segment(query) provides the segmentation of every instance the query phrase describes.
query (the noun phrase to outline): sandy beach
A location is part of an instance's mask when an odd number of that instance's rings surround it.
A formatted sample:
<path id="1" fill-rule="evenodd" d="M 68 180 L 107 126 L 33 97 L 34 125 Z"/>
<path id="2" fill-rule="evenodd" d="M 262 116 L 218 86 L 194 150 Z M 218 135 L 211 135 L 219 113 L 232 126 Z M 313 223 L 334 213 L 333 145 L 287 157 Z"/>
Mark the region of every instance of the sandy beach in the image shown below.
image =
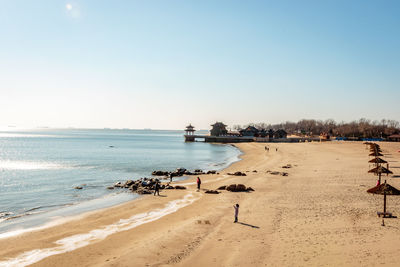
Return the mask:
<path id="1" fill-rule="evenodd" d="M 202 175 L 202 190 L 196 191 L 195 176 L 178 183 L 187 186 L 188 190 L 163 190 L 160 197 L 149 196 L 114 207 L 86 214 L 59 225 L 7 238 L 0 239 L 0 266 L 19 266 L 33 263 L 33 266 L 252 266 L 398 266 L 398 256 L 400 252 L 400 218 L 385 219 L 385 227 L 381 227 L 382 219 L 377 217 L 376 212 L 383 210 L 383 196 L 367 194 L 366 190 L 376 185 L 376 176 L 367 173 L 370 167 L 367 148 L 360 142 L 325 142 L 321 143 L 245 143 L 235 145 L 244 152 L 242 159 L 217 175 Z M 400 143 L 379 143 L 394 175 L 382 178 L 395 187 L 400 188 Z M 219 195 L 205 194 L 204 189 L 217 189 L 220 185 L 240 184 L 253 187 L 255 192 L 229 192 L 222 190 Z M 388 196 L 388 211 L 400 217 L 400 197 Z M 234 223 L 234 203 L 240 203 L 239 223 Z M 227 172 L 244 171 L 248 176 L 228 176 Z M 287 172 L 289 176 L 273 175 L 269 171 Z M 289 163 L 292 168 L 281 168 Z M 264 145 L 271 147 L 265 152 Z"/>

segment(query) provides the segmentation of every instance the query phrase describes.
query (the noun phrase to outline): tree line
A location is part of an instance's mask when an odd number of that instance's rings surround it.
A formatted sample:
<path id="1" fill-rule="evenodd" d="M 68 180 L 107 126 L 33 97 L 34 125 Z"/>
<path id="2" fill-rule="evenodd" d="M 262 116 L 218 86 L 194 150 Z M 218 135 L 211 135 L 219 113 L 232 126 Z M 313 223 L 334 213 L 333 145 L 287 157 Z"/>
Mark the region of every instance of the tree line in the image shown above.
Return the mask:
<path id="1" fill-rule="evenodd" d="M 362 118 L 359 121 L 343 122 L 338 123 L 332 119 L 325 120 L 303 119 L 297 122 L 293 122 L 287 121 L 283 123 L 276 124 L 260 123 L 250 123 L 242 126 L 238 125 L 234 125 L 232 129 L 237 130 L 245 128 L 248 126 L 253 126 L 259 129 L 272 129 L 274 130 L 283 129 L 290 135 L 297 135 L 306 136 L 319 135 L 322 133 L 332 136 L 345 137 L 368 138 L 383 138 L 400 132 L 400 123 L 395 120 L 391 120 L 383 119 L 379 121 Z"/>

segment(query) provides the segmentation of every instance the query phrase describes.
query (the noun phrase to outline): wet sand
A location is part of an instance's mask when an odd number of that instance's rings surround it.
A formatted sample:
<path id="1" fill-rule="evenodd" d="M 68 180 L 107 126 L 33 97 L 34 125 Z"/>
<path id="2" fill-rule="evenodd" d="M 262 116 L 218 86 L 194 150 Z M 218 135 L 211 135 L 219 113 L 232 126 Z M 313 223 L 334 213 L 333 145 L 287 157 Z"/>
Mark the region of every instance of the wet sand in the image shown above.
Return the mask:
<path id="1" fill-rule="evenodd" d="M 202 175 L 202 191 L 196 191 L 195 177 L 179 183 L 188 185 L 188 190 L 163 190 L 160 197 L 149 196 L 115 207 L 87 214 L 61 225 L 5 239 L 0 239 L 0 266 L 4 261 L 18 257 L 22 254 L 37 249 L 47 249 L 54 252 L 61 247 L 54 241 L 80 234 L 86 234 L 95 229 L 110 230 L 110 225 L 120 225 L 116 232 L 102 238 L 98 231 L 97 236 L 82 247 L 72 250 L 79 242 L 69 242 L 68 247 L 71 251 L 47 257 L 33 264 L 37 266 L 262 266 L 374 266 L 378 265 L 397 266 L 400 249 L 400 219 L 385 219 L 386 226 L 382 227 L 376 212 L 383 210 L 383 196 L 369 195 L 365 190 L 376 185 L 376 177 L 368 172 L 368 149 L 359 142 L 327 142 L 323 143 L 269 144 L 246 143 L 237 145 L 244 153 L 242 159 L 217 175 Z M 400 143 L 380 143 L 384 154 L 394 174 L 385 178 L 391 185 L 400 188 Z M 204 194 L 204 189 L 211 189 L 238 182 L 256 189 L 250 193 L 237 193 L 222 191 L 219 195 Z M 124 231 L 120 220 L 131 218 L 138 214 L 158 218 Z M 400 217 L 400 197 L 388 196 L 388 211 Z M 147 212 L 171 206 L 174 200 L 180 201 L 175 207 L 179 210 L 169 209 L 170 213 L 159 218 Z M 234 203 L 240 203 L 239 223 L 234 224 Z M 247 176 L 239 177 L 225 175 L 235 171 L 246 171 Z M 273 175 L 267 171 L 287 172 L 289 176 Z M 285 169 L 280 167 L 290 163 L 293 168 Z M 271 148 L 269 152 L 264 150 L 265 144 Z M 38 256 L 43 250 L 30 254 Z M 182 202 L 185 196 L 190 198 Z"/>

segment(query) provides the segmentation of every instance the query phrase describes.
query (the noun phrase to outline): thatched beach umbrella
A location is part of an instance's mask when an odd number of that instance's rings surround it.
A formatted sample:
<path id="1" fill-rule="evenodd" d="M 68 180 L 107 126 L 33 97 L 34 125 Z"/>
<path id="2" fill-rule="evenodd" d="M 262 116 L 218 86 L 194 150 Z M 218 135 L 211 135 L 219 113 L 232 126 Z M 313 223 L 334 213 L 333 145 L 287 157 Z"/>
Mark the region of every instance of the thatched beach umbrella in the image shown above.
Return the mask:
<path id="1" fill-rule="evenodd" d="M 370 148 L 370 152 L 381 152 L 383 151 L 379 148 Z"/>
<path id="2" fill-rule="evenodd" d="M 378 152 L 373 152 L 368 155 L 370 156 L 376 156 L 374 157 L 380 156 L 384 156 L 384 155 Z"/>
<path id="3" fill-rule="evenodd" d="M 382 163 L 386 163 L 388 162 L 378 157 L 377 157 L 371 160 L 369 160 L 369 163 L 381 164 Z"/>
<path id="4" fill-rule="evenodd" d="M 376 167 L 368 171 L 368 173 L 373 173 L 377 174 L 381 173 L 382 175 L 382 173 L 386 174 L 390 174 L 394 173 L 392 172 L 388 169 L 382 166 L 377 166 L 379 167 Z"/>
<path id="5" fill-rule="evenodd" d="M 385 179 L 385 183 L 381 184 L 367 190 L 368 193 L 384 195 L 384 211 L 383 215 L 385 218 L 386 212 L 386 195 L 400 195 L 400 191 L 392 186 L 386 183 L 386 181 Z"/>
<path id="6" fill-rule="evenodd" d="M 368 145 L 369 146 L 373 143 L 371 143 L 367 141 L 367 142 L 362 143 L 366 145 L 366 149 L 368 149 Z"/>
<path id="7" fill-rule="evenodd" d="M 387 175 L 390 174 L 394 173 L 389 170 L 389 169 L 382 166 L 378 166 L 368 171 L 368 173 L 374 173 L 379 176 L 379 184 L 381 181 L 381 177 L 382 173 L 387 174 Z"/>

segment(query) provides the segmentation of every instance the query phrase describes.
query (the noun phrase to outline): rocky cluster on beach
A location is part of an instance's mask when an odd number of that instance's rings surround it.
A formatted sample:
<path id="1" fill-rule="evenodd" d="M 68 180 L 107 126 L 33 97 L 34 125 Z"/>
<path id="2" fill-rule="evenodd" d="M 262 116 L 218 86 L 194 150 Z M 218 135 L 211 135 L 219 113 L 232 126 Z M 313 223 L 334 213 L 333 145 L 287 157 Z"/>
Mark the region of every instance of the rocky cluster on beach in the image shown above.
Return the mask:
<path id="1" fill-rule="evenodd" d="M 165 189 L 186 189 L 186 187 L 177 185 L 178 186 L 173 186 L 168 183 L 161 183 L 158 178 L 141 178 L 137 180 L 128 180 L 124 182 L 119 181 L 112 186 L 107 187 L 107 189 L 121 188 L 125 188 L 130 190 L 133 192 L 140 194 L 150 194 L 155 188 L 156 181 L 158 181 L 160 186 L 159 188 L 160 190 Z M 154 177 L 155 176 L 161 177 L 165 179 L 167 178 L 180 177 L 186 175 L 199 175 L 216 174 L 220 174 L 214 170 L 204 171 L 200 169 L 195 169 L 194 171 L 190 171 L 185 168 L 178 168 L 174 171 L 170 171 L 156 170 L 151 173 Z"/>
<path id="2" fill-rule="evenodd" d="M 230 184 L 232 185 L 225 186 L 221 186 L 216 190 L 225 190 L 233 192 L 245 192 L 254 191 L 254 189 L 250 187 L 247 187 L 243 184 Z"/>
<path id="3" fill-rule="evenodd" d="M 255 191 L 253 188 L 245 186 L 244 184 L 233 184 L 226 186 L 227 185 L 221 186 L 215 190 L 206 190 L 205 193 L 210 194 L 217 194 L 221 193 L 217 190 L 224 190 L 232 192 L 248 192 Z"/>
<path id="4" fill-rule="evenodd" d="M 238 171 L 237 172 L 231 173 L 227 173 L 228 175 L 239 176 L 247 176 L 244 172 Z"/>
<path id="5" fill-rule="evenodd" d="M 156 170 L 152 172 L 152 175 L 155 176 L 162 176 L 170 178 L 171 177 L 179 177 L 185 175 L 199 175 L 214 174 L 218 174 L 217 171 L 214 170 L 204 171 L 200 169 L 196 169 L 192 172 L 188 170 L 185 168 L 178 168 L 174 171 L 168 171 Z"/>
<path id="6" fill-rule="evenodd" d="M 282 167 L 282 168 L 286 168 L 287 169 L 292 168 L 292 165 L 291 164 L 287 164 L 283 166 Z"/>
<path id="7" fill-rule="evenodd" d="M 269 170 L 265 173 L 268 173 L 272 175 L 277 175 L 286 176 L 290 175 L 286 172 L 271 171 Z"/>
<path id="8" fill-rule="evenodd" d="M 111 186 L 106 188 L 110 189 L 119 188 L 124 188 L 128 189 L 133 192 L 140 194 L 150 194 L 155 190 L 155 186 L 157 181 L 159 182 L 160 189 L 186 189 L 186 187 L 177 185 L 178 186 L 173 186 L 168 183 L 164 184 L 160 183 L 158 179 L 152 178 L 139 178 L 141 179 L 134 181 L 132 180 L 128 180 L 124 182 L 118 182 Z"/>

